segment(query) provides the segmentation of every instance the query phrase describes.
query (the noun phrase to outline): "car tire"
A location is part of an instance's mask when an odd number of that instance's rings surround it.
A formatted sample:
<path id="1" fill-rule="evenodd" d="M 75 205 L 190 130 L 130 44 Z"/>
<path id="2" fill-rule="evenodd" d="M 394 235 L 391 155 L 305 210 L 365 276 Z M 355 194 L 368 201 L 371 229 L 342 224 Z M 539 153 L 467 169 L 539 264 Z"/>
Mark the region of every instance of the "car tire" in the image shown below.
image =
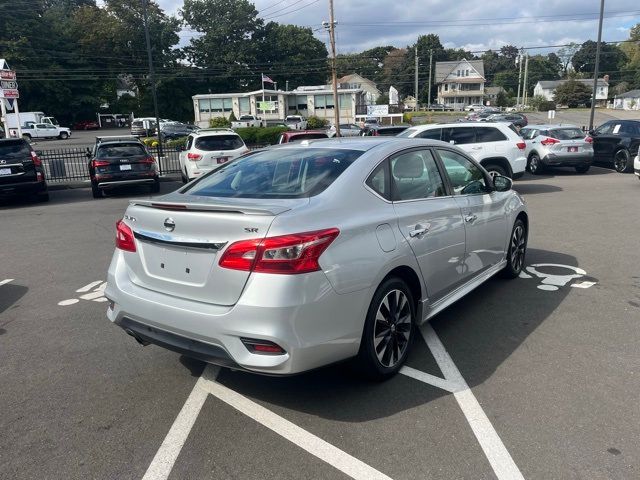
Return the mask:
<path id="1" fill-rule="evenodd" d="M 528 233 L 524 223 L 519 217 L 515 222 L 509 238 L 509 245 L 506 256 L 507 264 L 500 273 L 502 277 L 511 279 L 519 276 L 524 266 L 527 245 Z"/>
<path id="2" fill-rule="evenodd" d="M 531 174 L 536 175 L 541 175 L 544 171 L 544 167 L 538 154 L 534 154 L 530 155 L 528 162 L 528 169 Z"/>
<path id="3" fill-rule="evenodd" d="M 151 193 L 159 193 L 160 191 L 160 183 L 159 179 L 155 179 L 155 180 L 150 189 Z"/>
<path id="4" fill-rule="evenodd" d="M 413 338 L 416 308 L 412 294 L 406 283 L 402 279 L 395 277 L 390 277 L 379 286 L 372 298 L 366 317 L 359 351 L 356 361 L 360 371 L 370 379 L 381 381 L 392 377 L 399 371 L 407 357 Z M 377 345 L 376 338 L 382 338 Z"/>
<path id="5" fill-rule="evenodd" d="M 489 172 L 491 176 L 499 175 L 507 177 L 511 177 L 504 167 L 496 163 L 487 163 L 482 166 Z"/>
<path id="6" fill-rule="evenodd" d="M 94 199 L 98 199 L 103 197 L 103 192 L 98 186 L 93 183 L 92 184 L 92 194 Z"/>
<path id="7" fill-rule="evenodd" d="M 582 166 L 577 166 L 575 167 L 575 171 L 580 174 L 583 174 L 588 172 L 590 168 L 590 165 L 580 165 Z"/>
<path id="8" fill-rule="evenodd" d="M 615 152 L 614 157 L 614 166 L 615 170 L 619 173 L 628 173 L 633 172 L 633 161 L 630 154 L 628 150 L 623 148 Z"/>
<path id="9" fill-rule="evenodd" d="M 22 137 L 25 140 L 29 143 L 31 143 L 32 139 L 31 135 L 27 134 L 23 134 Z"/>
<path id="10" fill-rule="evenodd" d="M 58 138 L 62 140 L 65 140 L 69 138 L 69 135 L 65 132 L 61 132 Z"/>
<path id="11" fill-rule="evenodd" d="M 185 171 L 181 171 L 182 182 L 185 184 L 189 181 Z"/>

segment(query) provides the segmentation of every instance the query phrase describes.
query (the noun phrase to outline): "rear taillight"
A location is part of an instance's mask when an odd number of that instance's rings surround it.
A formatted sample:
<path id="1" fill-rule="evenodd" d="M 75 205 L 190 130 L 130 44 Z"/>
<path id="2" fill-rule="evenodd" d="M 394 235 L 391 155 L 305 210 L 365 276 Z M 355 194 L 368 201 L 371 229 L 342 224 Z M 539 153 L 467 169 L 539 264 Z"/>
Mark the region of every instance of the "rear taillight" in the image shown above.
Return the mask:
<path id="1" fill-rule="evenodd" d="M 239 241 L 229 246 L 220 259 L 219 265 L 224 268 L 265 273 L 282 274 L 297 274 L 317 271 L 321 269 L 318 262 L 321 255 L 339 234 L 339 230 L 334 228 L 324 230 L 259 239 Z"/>
<path id="2" fill-rule="evenodd" d="M 107 166 L 110 164 L 109 161 L 101 160 L 94 160 L 91 162 L 93 168 Z"/>
<path id="3" fill-rule="evenodd" d="M 42 162 L 34 151 L 29 152 L 31 153 L 32 160 L 35 166 L 42 166 Z"/>
<path id="4" fill-rule="evenodd" d="M 197 161 L 201 159 L 202 157 L 202 155 L 194 153 L 188 153 L 187 156 L 188 160 L 193 161 Z"/>
<path id="5" fill-rule="evenodd" d="M 140 163 L 150 164 L 154 164 L 155 162 L 155 161 L 154 157 L 150 156 L 141 160 Z"/>
<path id="6" fill-rule="evenodd" d="M 136 252 L 136 248 L 134 236 L 133 232 L 129 226 L 125 224 L 121 219 L 116 224 L 116 248 L 126 251 L 132 252 Z"/>
<path id="7" fill-rule="evenodd" d="M 588 136 L 583 140 L 587 143 L 591 143 L 589 144 L 593 143 L 593 138 L 589 136 Z"/>
<path id="8" fill-rule="evenodd" d="M 541 141 L 541 144 L 547 146 L 559 143 L 561 142 L 557 139 L 548 137 Z"/>
<path id="9" fill-rule="evenodd" d="M 519 150 L 525 150 L 526 148 L 526 143 L 524 142 L 520 142 L 516 143 L 516 145 Z"/>

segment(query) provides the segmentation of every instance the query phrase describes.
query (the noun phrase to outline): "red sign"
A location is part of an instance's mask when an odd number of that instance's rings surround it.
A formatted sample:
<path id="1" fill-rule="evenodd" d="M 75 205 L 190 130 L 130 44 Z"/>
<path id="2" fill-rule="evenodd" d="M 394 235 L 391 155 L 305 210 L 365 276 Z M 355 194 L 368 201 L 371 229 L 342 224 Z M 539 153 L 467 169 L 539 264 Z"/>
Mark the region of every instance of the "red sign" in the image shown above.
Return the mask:
<path id="1" fill-rule="evenodd" d="M 0 80 L 16 80 L 16 75 L 15 71 L 9 70 L 0 70 Z"/>
<path id="2" fill-rule="evenodd" d="M 0 89 L 0 98 L 19 98 L 19 91 L 16 89 Z"/>

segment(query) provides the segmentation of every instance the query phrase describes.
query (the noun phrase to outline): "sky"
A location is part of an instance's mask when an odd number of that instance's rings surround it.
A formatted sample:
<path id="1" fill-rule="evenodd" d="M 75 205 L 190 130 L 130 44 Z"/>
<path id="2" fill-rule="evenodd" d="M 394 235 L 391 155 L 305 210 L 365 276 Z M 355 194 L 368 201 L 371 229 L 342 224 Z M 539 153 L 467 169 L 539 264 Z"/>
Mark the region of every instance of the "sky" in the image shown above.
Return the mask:
<path id="1" fill-rule="evenodd" d="M 600 2 L 596 0 L 529 0 L 525 2 L 506 0 L 335 0 L 336 40 L 338 53 L 356 53 L 375 46 L 389 45 L 404 47 L 414 43 L 420 34 L 437 33 L 445 47 L 465 48 L 473 52 L 499 48 L 507 44 L 526 47 L 556 45 L 574 42 L 581 43 L 589 39 L 596 40 Z M 322 21 L 329 21 L 328 0 L 254 0 L 259 16 L 266 20 L 311 27 L 316 37 L 328 44 L 328 34 L 322 27 Z M 603 33 L 603 41 L 617 41 L 627 39 L 630 27 L 640 22 L 640 4 L 630 0 L 606 0 Z M 169 13 L 175 13 L 182 5 L 182 0 L 159 0 L 160 5 Z M 192 33 L 183 31 L 181 43 L 187 43 Z M 554 49 L 542 49 L 539 53 L 547 53 Z"/>

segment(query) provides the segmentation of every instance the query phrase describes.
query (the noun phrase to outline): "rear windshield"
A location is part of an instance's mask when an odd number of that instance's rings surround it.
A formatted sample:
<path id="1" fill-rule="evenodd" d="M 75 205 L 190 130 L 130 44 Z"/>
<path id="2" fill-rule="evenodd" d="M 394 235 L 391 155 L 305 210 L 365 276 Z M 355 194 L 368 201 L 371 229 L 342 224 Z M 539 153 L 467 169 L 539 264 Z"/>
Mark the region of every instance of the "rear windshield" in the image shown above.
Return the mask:
<path id="1" fill-rule="evenodd" d="M 407 128 L 407 129 L 397 135 L 397 137 L 411 137 L 419 131 L 419 129 L 415 128 Z"/>
<path id="2" fill-rule="evenodd" d="M 133 121 L 131 125 L 137 127 L 139 127 L 143 126 L 143 122 L 141 121 Z"/>
<path id="3" fill-rule="evenodd" d="M 6 160 L 24 160 L 26 156 L 26 158 L 30 158 L 30 150 L 26 142 L 22 140 L 17 140 L 13 141 L 9 140 L 10 141 L 0 141 L 0 158 Z"/>
<path id="4" fill-rule="evenodd" d="M 549 131 L 549 135 L 554 138 L 560 140 L 568 140 L 581 139 L 585 138 L 585 135 L 580 128 L 563 128 L 561 129 L 553 129 Z"/>
<path id="5" fill-rule="evenodd" d="M 224 150 L 235 150 L 243 147 L 244 143 L 238 135 L 216 135 L 214 136 L 204 136 L 196 138 L 195 143 L 195 148 L 205 151 Z"/>
<path id="6" fill-rule="evenodd" d="M 259 151 L 230 163 L 206 175 L 182 192 L 188 194 L 215 197 L 261 198 L 302 198 L 319 194 L 335 181 L 363 152 L 354 150 L 342 150 L 322 148 L 297 148 Z"/>
<path id="7" fill-rule="evenodd" d="M 147 155 L 143 145 L 131 144 L 126 144 L 124 145 L 105 145 L 99 147 L 96 156 L 103 159 L 110 158 L 115 158 L 139 156 Z"/>
<path id="8" fill-rule="evenodd" d="M 289 142 L 298 142 L 303 140 L 312 139 L 316 139 L 327 138 L 327 135 L 323 133 L 308 133 L 306 134 L 294 135 L 289 138 Z"/>

